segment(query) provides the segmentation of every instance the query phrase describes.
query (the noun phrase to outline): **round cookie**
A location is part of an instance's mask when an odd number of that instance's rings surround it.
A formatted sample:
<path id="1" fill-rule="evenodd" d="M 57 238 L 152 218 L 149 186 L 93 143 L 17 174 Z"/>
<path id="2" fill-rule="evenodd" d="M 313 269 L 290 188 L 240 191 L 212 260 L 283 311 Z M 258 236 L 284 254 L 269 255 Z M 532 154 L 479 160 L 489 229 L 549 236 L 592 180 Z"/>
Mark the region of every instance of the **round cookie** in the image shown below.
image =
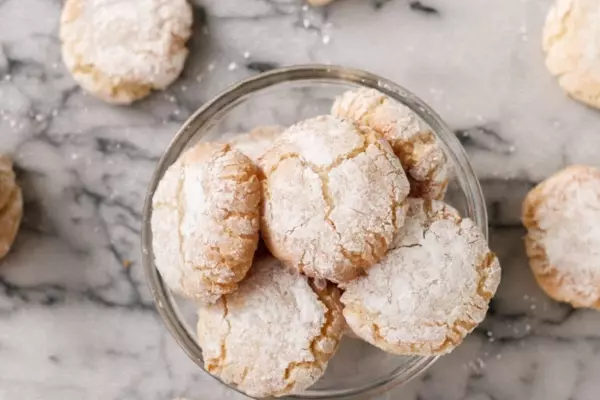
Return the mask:
<path id="1" fill-rule="evenodd" d="M 404 220 L 404 201 L 409 190 L 408 182 L 399 161 L 387 143 L 376 133 L 358 128 L 352 123 L 330 116 L 321 116 L 301 122 L 287 129 L 263 156 L 260 163 L 264 196 L 261 227 L 263 239 L 274 256 L 309 276 L 341 283 L 354 279 L 384 256 Z"/>
<path id="2" fill-rule="evenodd" d="M 596 0 L 556 0 L 548 13 L 543 31 L 543 49 L 546 54 L 546 66 L 551 73 L 558 77 L 559 86 L 572 97 L 592 107 L 600 108 L 600 76 L 597 72 L 600 67 L 600 58 L 598 54 L 600 50 L 600 3 Z"/>
<path id="3" fill-rule="evenodd" d="M 249 269 L 257 246 L 259 234 L 259 220 L 260 186 L 256 168 L 249 159 L 228 145 L 205 143 L 200 143 L 183 154 L 166 172 L 159 184 L 152 200 L 152 219 L 153 247 L 156 265 L 167 285 L 174 291 L 184 297 L 213 303 L 222 295 L 234 291 Z"/>
<path id="4" fill-rule="evenodd" d="M 442 199 L 446 193 L 449 177 L 449 166 L 446 156 L 437 139 L 428 126 L 409 108 L 391 99 L 382 93 L 374 89 L 361 88 L 353 91 L 348 91 L 337 98 L 332 108 L 332 114 L 339 117 L 348 119 L 360 125 L 367 126 L 380 134 L 389 142 L 407 174 L 410 184 L 410 196 L 429 199 Z"/>
<path id="5" fill-rule="evenodd" d="M 566 168 L 541 183 L 526 196 L 523 205 L 523 222 L 528 231 L 525 242 L 531 268 L 540 287 L 551 297 L 557 300 L 570 303 L 575 307 L 588 307 L 600 309 L 600 170 L 592 167 L 576 165 Z"/>
<path id="6" fill-rule="evenodd" d="M 178 77 L 183 68 L 188 52 L 185 44 L 191 34 L 192 18 L 192 10 L 186 0 L 67 0 L 63 9 L 60 22 L 60 37 L 64 62 L 78 84 L 93 95 L 108 102 L 119 104 L 128 104 L 149 94 L 153 89 L 160 90 L 164 89 Z"/>
<path id="7" fill-rule="evenodd" d="M 483 234 L 470 219 L 461 219 L 456 210 L 441 202 L 418 199 L 408 199 L 409 209 L 403 230 L 403 238 L 398 247 L 390 251 L 382 261 L 368 270 L 367 275 L 350 282 L 341 298 L 344 308 L 343 314 L 347 323 L 355 333 L 364 340 L 388 352 L 404 355 L 441 355 L 451 351 L 484 319 L 489 301 L 495 292 L 500 280 L 500 267 L 496 257 L 489 249 Z"/>
<path id="8" fill-rule="evenodd" d="M 12 166 L 12 161 L 6 156 L 0 154 L 0 259 L 4 258 L 9 251 L 17 234 L 23 214 L 23 202 L 21 190 L 15 180 L 15 176 Z"/>
<path id="9" fill-rule="evenodd" d="M 229 141 L 230 145 L 251 159 L 254 163 L 258 164 L 259 159 L 273 143 L 277 136 L 279 136 L 285 129 L 279 126 L 261 126 L 252 130 L 251 132 L 238 135 Z"/>
<path id="10" fill-rule="evenodd" d="M 329 360 L 334 354 L 343 335 L 344 326 L 338 289 L 330 285 L 316 285 L 304 276 L 286 268 L 276 259 L 269 257 L 256 261 L 249 275 L 241 284 L 236 292 L 223 296 L 216 304 L 200 306 L 198 317 L 198 340 L 202 349 L 206 370 L 252 397 L 280 396 L 302 392 L 322 376 Z"/>

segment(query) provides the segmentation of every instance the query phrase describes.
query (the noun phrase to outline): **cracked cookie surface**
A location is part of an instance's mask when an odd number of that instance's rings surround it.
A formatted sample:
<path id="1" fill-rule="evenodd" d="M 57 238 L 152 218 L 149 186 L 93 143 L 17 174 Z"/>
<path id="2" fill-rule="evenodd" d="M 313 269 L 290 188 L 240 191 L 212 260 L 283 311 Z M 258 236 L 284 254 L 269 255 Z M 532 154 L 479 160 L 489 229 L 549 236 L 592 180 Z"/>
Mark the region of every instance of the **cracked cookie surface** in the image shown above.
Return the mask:
<path id="1" fill-rule="evenodd" d="M 286 268 L 276 259 L 268 257 L 256 261 L 247 277 L 236 292 L 224 296 L 214 304 L 201 306 L 198 313 L 198 337 L 207 371 L 249 395 L 255 397 L 281 396 L 302 392 L 322 376 L 329 360 L 335 352 L 342 337 L 344 324 L 339 299 L 339 290 L 332 285 L 316 284 L 297 272 Z"/>
<path id="2" fill-rule="evenodd" d="M 251 159 L 257 165 L 259 159 L 273 143 L 276 137 L 280 135 L 285 129 L 280 126 L 261 126 L 252 130 L 251 132 L 238 135 L 233 138 L 228 142 L 231 146 Z"/>
<path id="3" fill-rule="evenodd" d="M 596 0 L 556 0 L 548 13 L 543 31 L 543 49 L 546 54 L 546 66 L 553 75 L 557 76 L 560 87 L 572 97 L 592 107 L 600 108 L 600 59 L 597 55 L 600 51 L 600 3 Z"/>
<path id="4" fill-rule="evenodd" d="M 183 68 L 188 52 L 185 44 L 191 34 L 192 18 L 192 10 L 187 0 L 67 0 L 63 8 L 60 23 L 60 37 L 64 62 L 78 84 L 93 95 L 105 101 L 120 104 L 127 104 L 146 96 L 153 90 L 163 90 L 178 77 Z"/>
<path id="5" fill-rule="evenodd" d="M 495 292 L 500 280 L 500 268 L 497 258 L 490 250 L 482 233 L 470 219 L 461 219 L 456 210 L 441 202 L 417 199 L 408 199 L 409 209 L 403 230 L 402 241 L 379 263 L 368 270 L 367 275 L 350 282 L 341 298 L 344 308 L 344 317 L 353 332 L 366 341 L 388 352 L 405 355 L 440 355 L 452 351 L 485 317 L 489 301 Z"/>
<path id="6" fill-rule="evenodd" d="M 275 142 L 269 151 L 262 156 L 260 163 L 264 198 L 261 216 L 262 235 L 271 253 L 284 262 L 311 277 L 322 278 L 338 283 L 346 282 L 358 276 L 383 257 L 404 221 L 406 210 L 405 201 L 409 188 L 405 173 L 388 144 L 376 132 L 358 129 L 353 123 L 330 116 L 321 116 L 301 122 L 287 129 Z"/>
<path id="7" fill-rule="evenodd" d="M 207 302 L 213 302 L 223 294 L 234 291 L 249 269 L 258 243 L 259 225 L 260 183 L 257 176 L 257 169 L 247 157 L 227 145 L 201 143 L 187 151 L 166 171 L 158 186 L 153 198 L 151 223 L 153 236 L 153 247 L 156 265 L 168 286 L 182 296 Z"/>
<path id="8" fill-rule="evenodd" d="M 360 125 L 367 126 L 382 135 L 390 144 L 406 172 L 410 183 L 410 196 L 429 199 L 442 199 L 446 193 L 449 177 L 449 164 L 445 154 L 438 140 L 431 130 L 412 110 L 374 89 L 361 88 L 353 91 L 346 92 L 337 98 L 332 108 L 332 114 L 339 117 L 348 119 Z"/>
<path id="9" fill-rule="evenodd" d="M 23 202 L 21 190 L 15 180 L 15 175 L 13 171 L 13 164 L 9 157 L 0 154 L 0 259 L 4 258 L 9 251 L 16 237 L 19 228 L 23 213 Z"/>
<path id="10" fill-rule="evenodd" d="M 576 307 L 588 307 L 600 309 L 600 169 L 578 165 L 566 168 L 547 179 L 529 192 L 523 203 L 523 222 L 528 230 L 525 242 L 531 268 L 539 285 L 548 295 L 556 300 L 570 303 Z"/>

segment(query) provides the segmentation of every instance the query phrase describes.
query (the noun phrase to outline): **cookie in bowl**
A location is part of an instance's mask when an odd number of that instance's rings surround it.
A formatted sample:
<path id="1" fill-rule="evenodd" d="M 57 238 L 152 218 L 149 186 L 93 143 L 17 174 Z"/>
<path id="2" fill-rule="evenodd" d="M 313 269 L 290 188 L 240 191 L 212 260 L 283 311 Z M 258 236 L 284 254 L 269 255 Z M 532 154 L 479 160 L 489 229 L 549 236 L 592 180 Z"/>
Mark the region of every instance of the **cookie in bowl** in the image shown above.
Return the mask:
<path id="1" fill-rule="evenodd" d="M 153 238 L 153 247 L 156 265 L 167 285 L 178 294 L 187 298 L 213 303 L 222 295 L 234 291 L 249 269 L 258 243 L 259 233 L 259 206 L 261 196 L 257 170 L 251 160 L 226 144 L 201 143 L 186 151 L 165 173 L 152 199 L 152 214 L 151 223 Z"/>
<path id="2" fill-rule="evenodd" d="M 313 282 L 296 271 L 287 269 L 277 260 L 271 257 L 258 259 L 247 278 L 243 281 L 237 291 L 224 296 L 214 304 L 201 306 L 198 313 L 198 340 L 203 352 L 204 362 L 207 371 L 252 397 L 281 396 L 300 393 L 317 381 L 323 374 L 329 360 L 334 354 L 343 335 L 344 326 L 338 289 L 331 285 Z"/>
<path id="3" fill-rule="evenodd" d="M 410 197 L 441 200 L 444 196 L 449 182 L 449 164 L 445 154 L 437 138 L 430 128 L 409 108 L 374 89 L 361 88 L 356 90 L 346 92 L 337 98 L 332 108 L 332 114 L 338 117 L 346 118 L 362 126 L 369 127 L 383 136 L 390 144 L 406 172 L 410 183 Z"/>
<path id="4" fill-rule="evenodd" d="M 231 146 L 251 159 L 254 163 L 258 164 L 259 158 L 270 148 L 274 141 L 285 129 L 280 126 L 260 126 L 247 133 L 240 134 L 228 141 Z"/>
<path id="5" fill-rule="evenodd" d="M 260 160 L 261 178 L 264 196 L 261 217 L 262 236 L 271 254 L 310 277 L 326 279 L 336 283 L 348 282 L 361 274 L 384 256 L 403 222 L 406 210 L 404 201 L 409 191 L 408 181 L 400 163 L 387 143 L 376 132 L 361 129 L 350 122 L 331 116 L 320 116 L 300 122 L 285 130 Z"/>
<path id="6" fill-rule="evenodd" d="M 470 219 L 462 219 L 456 210 L 442 202 L 411 198 L 401 241 L 395 248 L 389 251 L 383 260 L 368 270 L 365 275 L 347 284 L 341 299 L 344 306 L 343 314 L 347 323 L 355 334 L 364 340 L 385 351 L 396 354 L 429 356 L 449 353 L 484 319 L 490 299 L 494 295 L 500 280 L 500 267 L 497 258 L 489 249 L 483 234 Z"/>

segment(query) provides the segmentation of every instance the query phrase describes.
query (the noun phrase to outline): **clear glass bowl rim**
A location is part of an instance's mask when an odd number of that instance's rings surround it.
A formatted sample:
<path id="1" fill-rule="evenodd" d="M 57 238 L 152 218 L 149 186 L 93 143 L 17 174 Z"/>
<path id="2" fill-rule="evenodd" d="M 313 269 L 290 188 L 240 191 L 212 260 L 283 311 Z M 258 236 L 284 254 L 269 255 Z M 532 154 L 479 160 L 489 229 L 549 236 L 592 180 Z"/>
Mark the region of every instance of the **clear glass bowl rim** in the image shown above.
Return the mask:
<path id="1" fill-rule="evenodd" d="M 202 128 L 209 127 L 216 118 L 233 103 L 251 94 L 276 85 L 293 81 L 346 83 L 376 89 L 411 108 L 430 126 L 440 140 L 453 165 L 454 174 L 465 197 L 467 214 L 480 228 L 487 239 L 488 235 L 487 215 L 484 198 L 478 180 L 462 146 L 454 134 L 434 111 L 424 102 L 408 90 L 389 80 L 368 72 L 361 70 L 331 65 L 300 65 L 275 69 L 246 79 L 230 87 L 206 103 L 187 119 L 171 141 L 166 151 L 159 161 L 148 186 L 142 217 L 142 261 L 146 278 L 160 316 L 171 334 L 190 359 L 204 370 L 202 352 L 194 339 L 195 333 L 189 332 L 173 304 L 173 300 L 159 273 L 154 264 L 151 228 L 151 201 L 158 184 L 167 168 L 176 160 L 192 138 Z M 347 398 L 363 394 L 382 393 L 397 385 L 405 383 L 423 372 L 436 361 L 438 357 L 423 357 L 423 360 L 409 369 L 393 373 L 364 386 L 345 390 L 338 390 L 330 394 L 292 396 L 289 398 Z M 233 390 L 238 390 L 209 374 L 213 378 Z"/>

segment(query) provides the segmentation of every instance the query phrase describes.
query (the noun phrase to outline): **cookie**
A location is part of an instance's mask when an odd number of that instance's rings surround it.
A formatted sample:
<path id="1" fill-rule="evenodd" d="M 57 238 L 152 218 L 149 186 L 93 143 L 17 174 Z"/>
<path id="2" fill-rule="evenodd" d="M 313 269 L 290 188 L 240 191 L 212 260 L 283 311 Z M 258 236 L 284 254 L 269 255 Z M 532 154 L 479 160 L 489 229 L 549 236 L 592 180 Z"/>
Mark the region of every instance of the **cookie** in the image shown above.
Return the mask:
<path id="1" fill-rule="evenodd" d="M 280 135 L 285 129 L 279 126 L 263 126 L 253 129 L 251 132 L 238 135 L 229 141 L 230 145 L 251 159 L 253 162 L 258 163 L 259 159 L 273 143 L 276 137 Z"/>
<path id="2" fill-rule="evenodd" d="M 369 130 L 361 130 L 352 123 L 330 116 L 321 116 L 301 122 L 287 129 L 260 160 L 264 200 L 261 215 L 262 238 L 273 255 L 308 276 L 340 283 L 354 279 L 384 256 L 398 230 L 403 224 L 405 211 L 404 201 L 409 189 L 404 171 L 388 144 L 377 134 Z"/>
<path id="3" fill-rule="evenodd" d="M 255 397 L 281 396 L 300 393 L 319 379 L 323 374 L 329 360 L 335 352 L 343 334 L 343 321 L 338 289 L 331 286 L 312 284 L 308 278 L 284 267 L 278 260 L 268 257 L 256 262 L 247 278 L 241 284 L 236 292 L 224 296 L 215 304 L 201 306 L 198 313 L 198 340 L 202 349 L 206 370 L 250 396 Z"/>
<path id="4" fill-rule="evenodd" d="M 368 270 L 367 275 L 350 282 L 341 298 L 344 308 L 343 314 L 347 323 L 357 336 L 387 352 L 403 355 L 441 355 L 451 351 L 484 319 L 489 301 L 494 294 L 500 281 L 500 268 L 497 258 L 489 249 L 484 236 L 477 226 L 469 219 L 461 219 L 456 210 L 441 202 L 421 199 L 408 199 L 409 208 L 400 244 L 388 253 L 382 261 Z"/>
<path id="5" fill-rule="evenodd" d="M 412 110 L 378 91 L 373 89 L 363 88 L 346 92 L 337 98 L 332 108 L 332 114 L 339 117 L 348 119 L 360 125 L 369 127 L 379 133 L 389 142 L 407 174 L 410 184 L 410 196 L 429 199 L 442 199 L 446 191 L 449 178 L 449 164 L 445 154 L 437 138 L 431 130 Z"/>
<path id="6" fill-rule="evenodd" d="M 547 179 L 529 192 L 524 201 L 522 214 L 523 222 L 528 231 L 525 242 L 531 268 L 540 287 L 551 297 L 559 301 L 571 303 L 574 307 L 588 307 L 600 309 L 600 169 L 578 165 L 566 168 Z"/>
<path id="7" fill-rule="evenodd" d="M 200 143 L 183 154 L 166 172 L 159 184 L 152 200 L 152 213 L 151 222 L 153 237 L 153 247 L 156 265 L 167 285 L 178 294 L 188 298 L 214 303 L 221 295 L 234 291 L 249 269 L 257 246 L 259 234 L 259 206 L 261 194 L 256 168 L 248 158 L 228 145 Z"/>
<path id="8" fill-rule="evenodd" d="M 12 162 L 8 156 L 0 155 L 0 259 L 4 258 L 9 251 L 16 237 L 19 228 L 23 213 L 23 202 L 21 190 L 15 180 Z"/>
<path id="9" fill-rule="evenodd" d="M 77 83 L 88 92 L 105 101 L 118 104 L 128 104 L 147 95 L 153 90 L 163 90 L 178 77 L 182 70 L 188 53 L 186 42 L 191 35 L 192 11 L 186 0 L 66 0 L 60 20 L 60 36 L 63 60 Z"/>
<path id="10" fill-rule="evenodd" d="M 546 55 L 545 64 L 549 71 L 558 78 L 559 85 L 565 92 L 575 99 L 595 108 L 600 108 L 600 77 L 596 72 L 600 66 L 600 59 L 597 54 L 600 50 L 600 20 L 598 16 L 600 12 L 600 3 L 596 0 L 556 0 L 548 13 L 543 31 L 543 49 Z"/>

